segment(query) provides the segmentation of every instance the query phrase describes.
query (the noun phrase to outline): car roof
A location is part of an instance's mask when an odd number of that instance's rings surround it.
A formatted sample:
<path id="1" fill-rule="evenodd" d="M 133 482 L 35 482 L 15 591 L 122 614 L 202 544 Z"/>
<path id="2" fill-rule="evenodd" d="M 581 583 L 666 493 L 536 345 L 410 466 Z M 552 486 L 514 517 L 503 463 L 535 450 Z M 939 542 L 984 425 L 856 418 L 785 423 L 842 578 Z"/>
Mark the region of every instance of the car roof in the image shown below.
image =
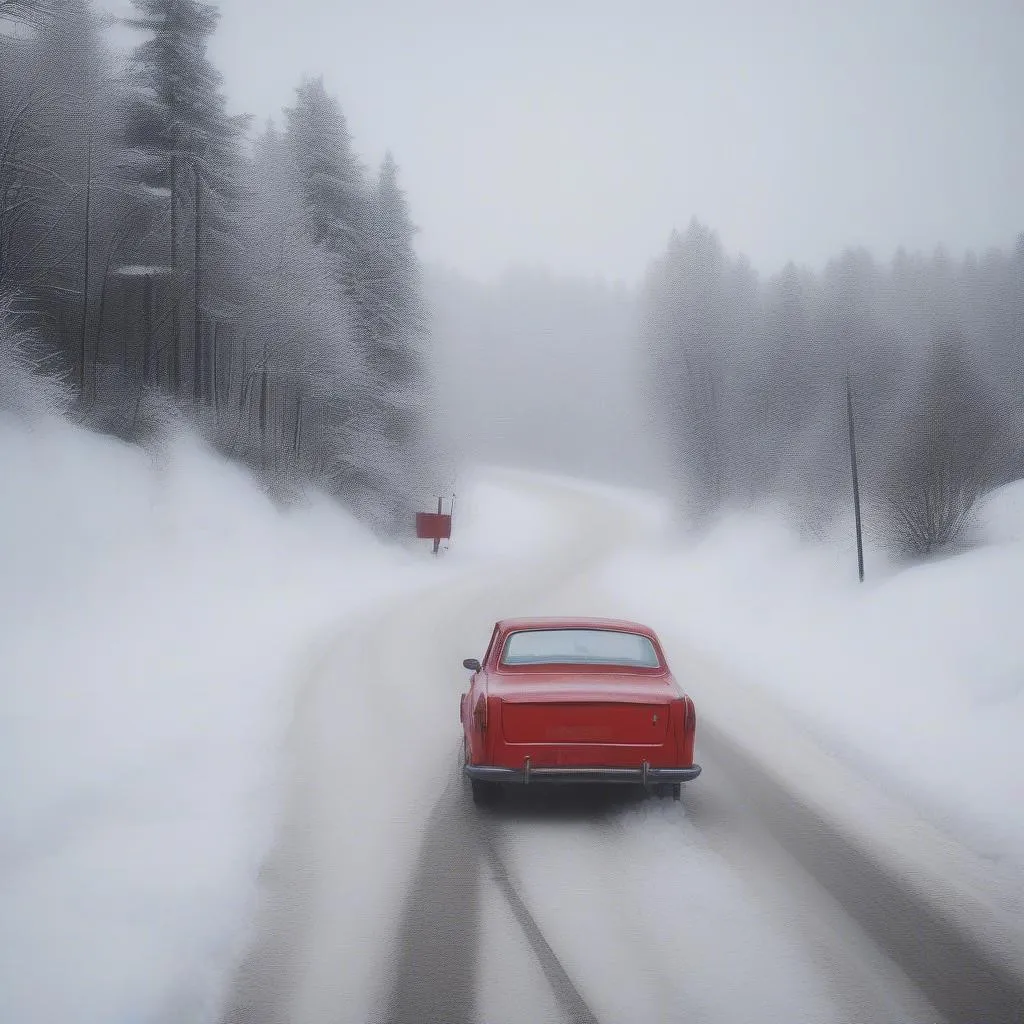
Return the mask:
<path id="1" fill-rule="evenodd" d="M 503 633 L 526 629 L 547 628 L 611 629 L 622 631 L 640 633 L 651 637 L 655 636 L 653 629 L 638 622 L 620 619 L 599 617 L 571 617 L 538 616 L 502 619 L 495 624 Z"/>

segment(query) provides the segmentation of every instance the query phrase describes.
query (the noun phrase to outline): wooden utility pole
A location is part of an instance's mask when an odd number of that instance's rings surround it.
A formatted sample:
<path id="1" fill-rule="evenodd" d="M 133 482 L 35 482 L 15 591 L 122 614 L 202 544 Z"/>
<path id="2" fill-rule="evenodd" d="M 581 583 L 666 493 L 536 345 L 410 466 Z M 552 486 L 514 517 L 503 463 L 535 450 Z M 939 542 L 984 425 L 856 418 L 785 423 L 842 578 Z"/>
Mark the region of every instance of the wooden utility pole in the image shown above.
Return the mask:
<path id="1" fill-rule="evenodd" d="M 436 557 L 439 553 L 440 541 L 440 537 L 435 537 L 433 541 L 433 553 Z M 437 503 L 437 511 L 438 515 L 442 515 L 442 499 L 440 496 Z"/>
<path id="2" fill-rule="evenodd" d="M 859 581 L 864 582 L 864 568 L 861 513 L 855 432 L 850 374 L 846 376 L 846 397 L 848 421 L 849 443 L 854 502 Z"/>

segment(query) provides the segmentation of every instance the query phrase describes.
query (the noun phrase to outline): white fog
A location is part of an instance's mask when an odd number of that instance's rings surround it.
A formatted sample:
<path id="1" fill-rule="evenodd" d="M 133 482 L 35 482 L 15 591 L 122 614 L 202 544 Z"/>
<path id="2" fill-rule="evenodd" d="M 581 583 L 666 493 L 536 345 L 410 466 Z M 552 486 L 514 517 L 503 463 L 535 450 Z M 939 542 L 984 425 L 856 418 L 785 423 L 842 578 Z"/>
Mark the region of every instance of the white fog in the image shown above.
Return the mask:
<path id="1" fill-rule="evenodd" d="M 338 1024 L 851 1022 L 1024 1022 L 1024 764 L 1019 739 L 1024 720 L 1024 157 L 1024 7 L 1015 2 L 699 3 L 444 3 L 220 0 L 0 0 L 0 769 L 0 1020 L 30 1024 Z M 531 629 L 628 632 L 655 653 L 646 667 L 586 653 L 510 664 L 502 637 Z"/>

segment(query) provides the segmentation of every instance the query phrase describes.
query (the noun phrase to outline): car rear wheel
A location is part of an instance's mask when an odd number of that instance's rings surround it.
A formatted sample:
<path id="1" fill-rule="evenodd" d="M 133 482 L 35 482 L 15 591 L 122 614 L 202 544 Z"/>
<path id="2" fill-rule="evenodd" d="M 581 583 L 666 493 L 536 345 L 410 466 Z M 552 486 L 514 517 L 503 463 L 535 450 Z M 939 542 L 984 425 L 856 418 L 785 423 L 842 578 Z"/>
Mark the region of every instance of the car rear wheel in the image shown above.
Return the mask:
<path id="1" fill-rule="evenodd" d="M 492 806 L 499 801 L 503 793 L 500 783 L 471 779 L 473 801 L 478 806 Z"/>
<path id="2" fill-rule="evenodd" d="M 660 798 L 666 798 L 671 796 L 673 800 L 677 801 L 681 799 L 681 783 L 660 783 L 655 786 L 655 793 Z"/>

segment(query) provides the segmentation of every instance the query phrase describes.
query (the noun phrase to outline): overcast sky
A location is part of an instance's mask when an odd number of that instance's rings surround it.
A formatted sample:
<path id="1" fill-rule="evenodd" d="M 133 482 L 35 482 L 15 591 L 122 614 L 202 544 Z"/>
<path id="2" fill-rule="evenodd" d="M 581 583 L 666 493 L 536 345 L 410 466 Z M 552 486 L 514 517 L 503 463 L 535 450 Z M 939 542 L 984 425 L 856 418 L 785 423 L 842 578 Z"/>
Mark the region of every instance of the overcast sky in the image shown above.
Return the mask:
<path id="1" fill-rule="evenodd" d="M 1024 226 L 1024 0 L 506 0 L 289 0 L 220 0 L 223 18 L 212 53 L 226 80 L 233 109 L 277 117 L 303 73 L 321 74 L 341 101 L 360 152 L 372 162 L 392 147 L 419 226 L 421 255 L 478 277 L 491 277 L 509 264 L 545 265 L 556 271 L 635 280 L 663 246 L 670 230 L 696 216 L 716 228 L 729 248 L 746 252 L 761 269 L 774 270 L 790 258 L 817 265 L 846 244 L 863 244 L 887 258 L 897 246 L 930 249 L 941 241 L 952 251 L 1008 244 Z"/>

